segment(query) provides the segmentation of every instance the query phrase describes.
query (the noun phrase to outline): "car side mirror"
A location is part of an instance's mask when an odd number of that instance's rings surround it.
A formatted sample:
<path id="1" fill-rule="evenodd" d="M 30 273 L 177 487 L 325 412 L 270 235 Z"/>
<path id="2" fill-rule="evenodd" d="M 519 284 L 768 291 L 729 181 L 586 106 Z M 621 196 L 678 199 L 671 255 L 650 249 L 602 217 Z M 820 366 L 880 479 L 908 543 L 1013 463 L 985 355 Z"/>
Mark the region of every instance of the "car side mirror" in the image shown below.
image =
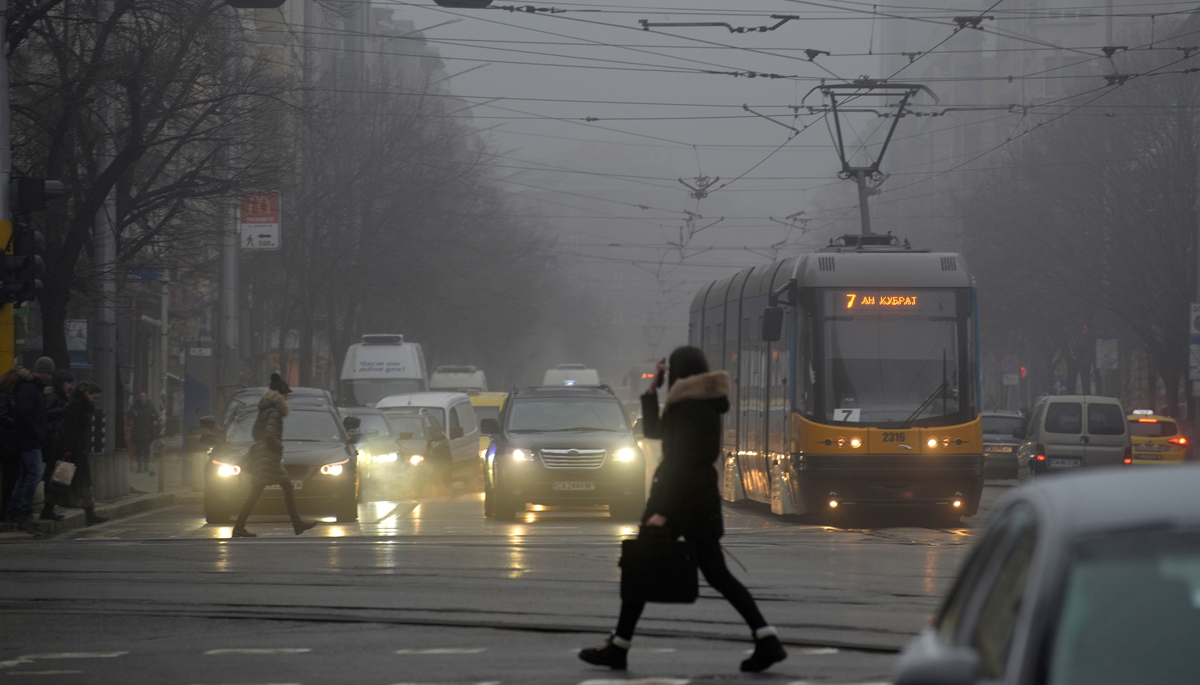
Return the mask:
<path id="1" fill-rule="evenodd" d="M 498 421 L 496 419 L 488 418 L 480 420 L 480 429 L 483 434 L 490 435 L 497 435 L 501 433 Z"/>
<path id="2" fill-rule="evenodd" d="M 455 426 L 450 428 L 450 439 L 459 439 L 464 437 L 464 432 L 461 426 Z"/>
<path id="3" fill-rule="evenodd" d="M 922 634 L 911 642 L 900 655 L 895 672 L 894 685 L 975 685 L 979 679 L 980 658 L 976 650 L 968 647 L 946 645 L 932 629 L 926 629 Z"/>
<path id="4" fill-rule="evenodd" d="M 345 429 L 350 432 L 355 432 L 359 430 L 361 426 L 361 418 L 354 416 L 345 416 L 342 423 Z"/>
<path id="5" fill-rule="evenodd" d="M 400 432 L 397 436 L 397 441 L 404 441 L 413 439 L 415 433 L 411 432 Z"/>
<path id="6" fill-rule="evenodd" d="M 200 426 L 211 431 L 215 431 L 217 427 L 216 419 L 212 416 L 204 416 L 199 419 Z"/>
<path id="7" fill-rule="evenodd" d="M 783 326 L 784 312 L 783 308 L 778 306 L 770 306 L 765 309 L 761 320 L 760 339 L 766 342 L 777 342 L 781 339 Z"/>

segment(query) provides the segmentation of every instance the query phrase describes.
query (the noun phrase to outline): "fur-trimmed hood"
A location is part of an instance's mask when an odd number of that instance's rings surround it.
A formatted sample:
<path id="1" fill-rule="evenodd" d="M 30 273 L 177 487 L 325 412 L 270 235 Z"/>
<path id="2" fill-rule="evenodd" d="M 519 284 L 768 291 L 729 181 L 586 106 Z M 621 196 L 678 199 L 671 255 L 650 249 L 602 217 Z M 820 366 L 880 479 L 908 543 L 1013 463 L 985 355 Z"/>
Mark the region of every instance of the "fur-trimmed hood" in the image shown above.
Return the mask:
<path id="1" fill-rule="evenodd" d="M 263 394 L 258 407 L 260 411 L 268 409 L 273 405 L 280 413 L 282 417 L 286 417 L 290 412 L 290 407 L 285 396 L 277 391 L 268 389 Z"/>
<path id="2" fill-rule="evenodd" d="M 670 388 L 666 401 L 667 406 L 688 400 L 708 400 L 724 398 L 728 398 L 730 387 L 730 378 L 728 373 L 724 371 L 716 371 L 694 375 L 679 380 Z"/>

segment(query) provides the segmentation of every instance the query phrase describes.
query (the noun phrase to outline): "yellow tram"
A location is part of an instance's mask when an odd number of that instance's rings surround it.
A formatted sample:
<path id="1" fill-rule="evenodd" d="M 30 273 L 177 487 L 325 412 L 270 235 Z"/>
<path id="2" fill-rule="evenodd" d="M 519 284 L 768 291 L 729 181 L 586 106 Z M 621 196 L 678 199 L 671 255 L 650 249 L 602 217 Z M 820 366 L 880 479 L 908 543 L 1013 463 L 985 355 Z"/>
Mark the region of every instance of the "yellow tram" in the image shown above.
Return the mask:
<path id="1" fill-rule="evenodd" d="M 747 269 L 702 288 L 690 308 L 689 341 L 704 350 L 712 366 L 731 373 L 731 409 L 725 421 L 723 497 L 731 502 L 746 499 L 769 503 L 775 514 L 806 514 L 856 506 L 914 506 L 938 510 L 953 518 L 976 513 L 983 485 L 983 448 L 980 416 L 978 330 L 974 281 L 961 255 L 910 248 L 889 235 L 846 235 L 815 253 Z"/>

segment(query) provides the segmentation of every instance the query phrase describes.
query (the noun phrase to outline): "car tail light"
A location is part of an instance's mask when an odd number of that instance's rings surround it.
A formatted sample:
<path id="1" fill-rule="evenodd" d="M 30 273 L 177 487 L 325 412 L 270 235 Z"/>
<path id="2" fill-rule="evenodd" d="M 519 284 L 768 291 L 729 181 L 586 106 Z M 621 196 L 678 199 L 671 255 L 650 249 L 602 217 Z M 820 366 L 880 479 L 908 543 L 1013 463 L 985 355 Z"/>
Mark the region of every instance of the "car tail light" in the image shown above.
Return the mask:
<path id="1" fill-rule="evenodd" d="M 1036 444 L 1036 451 L 1037 453 L 1035 459 L 1038 461 L 1046 461 L 1045 450 L 1044 445 L 1040 444 Z"/>
<path id="2" fill-rule="evenodd" d="M 1124 456 L 1123 463 L 1127 465 L 1132 464 L 1132 446 L 1127 446 L 1124 451 Z"/>
<path id="3" fill-rule="evenodd" d="M 1187 446 L 1188 442 L 1187 438 L 1182 436 L 1172 438 L 1168 439 L 1169 443 L 1181 446 Z"/>

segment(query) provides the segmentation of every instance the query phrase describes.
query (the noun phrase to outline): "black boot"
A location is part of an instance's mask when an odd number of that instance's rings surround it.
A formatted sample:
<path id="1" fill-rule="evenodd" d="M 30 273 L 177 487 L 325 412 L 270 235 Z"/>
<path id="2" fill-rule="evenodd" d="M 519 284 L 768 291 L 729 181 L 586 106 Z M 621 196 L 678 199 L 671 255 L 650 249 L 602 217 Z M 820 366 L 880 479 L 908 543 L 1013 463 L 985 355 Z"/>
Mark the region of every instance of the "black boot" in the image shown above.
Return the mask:
<path id="1" fill-rule="evenodd" d="M 107 522 L 109 518 L 96 515 L 93 508 L 85 508 L 85 520 L 86 526 L 91 526 Z"/>
<path id="2" fill-rule="evenodd" d="M 318 522 L 316 521 L 310 521 L 308 522 L 301 521 L 293 523 L 294 534 L 298 535 L 317 526 Z"/>
<path id="3" fill-rule="evenodd" d="M 769 626 L 755 631 L 755 649 L 752 655 L 741 663 L 741 671 L 757 673 L 765 670 L 774 664 L 787 659 L 787 654 L 779 640 L 774 628 Z"/>
<path id="4" fill-rule="evenodd" d="M 256 534 L 250 532 L 243 527 L 239 526 L 235 526 L 232 530 L 231 537 L 241 537 L 250 538 L 257 537 Z"/>
<path id="5" fill-rule="evenodd" d="M 65 516 L 55 513 L 53 505 L 44 507 L 39 517 L 40 520 L 59 521 L 63 520 Z"/>
<path id="6" fill-rule="evenodd" d="M 614 670 L 625 670 L 627 666 L 627 656 L 630 642 L 614 635 L 610 635 L 604 644 L 595 648 L 585 648 L 579 652 L 579 658 L 587 663 L 600 666 L 606 666 Z M 624 643 L 625 646 L 620 646 L 614 642 Z"/>

